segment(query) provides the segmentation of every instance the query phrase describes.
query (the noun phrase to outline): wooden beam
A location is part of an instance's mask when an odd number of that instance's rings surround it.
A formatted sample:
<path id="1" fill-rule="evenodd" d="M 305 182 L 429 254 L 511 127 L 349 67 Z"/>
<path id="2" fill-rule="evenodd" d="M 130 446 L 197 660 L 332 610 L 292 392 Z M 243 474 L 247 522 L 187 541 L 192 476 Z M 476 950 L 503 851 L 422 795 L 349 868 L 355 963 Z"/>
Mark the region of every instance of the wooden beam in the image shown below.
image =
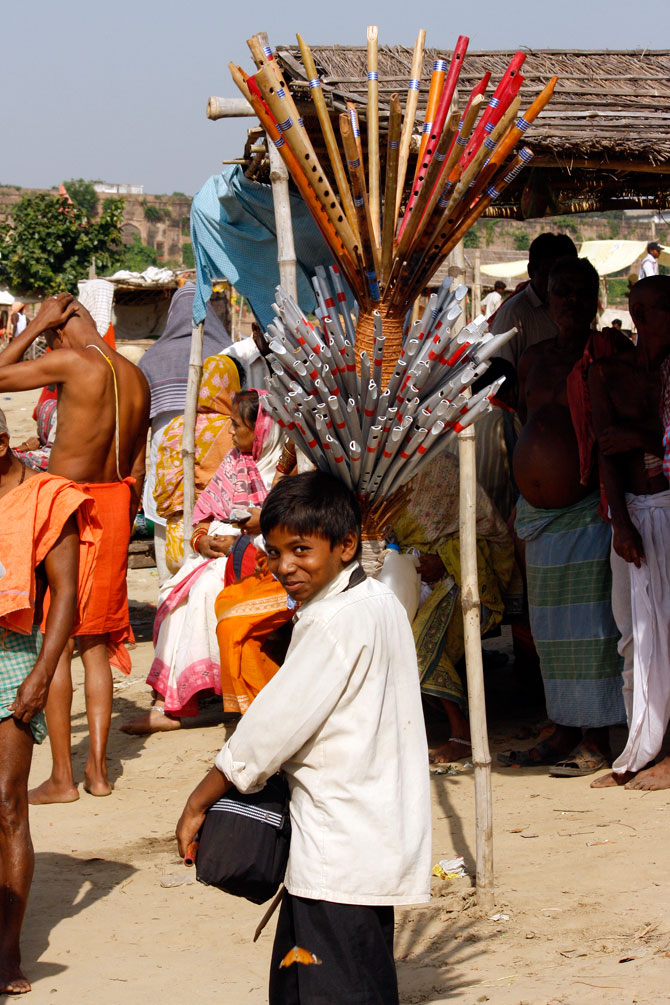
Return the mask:
<path id="1" fill-rule="evenodd" d="M 670 174 L 670 160 L 660 164 L 653 164 L 635 161 L 615 160 L 609 161 L 604 158 L 569 158 L 565 156 L 559 156 L 535 155 L 533 162 L 533 168 L 542 167 L 550 167 L 568 170 L 578 169 L 593 170 L 610 170 L 625 173 L 631 173 Z"/>

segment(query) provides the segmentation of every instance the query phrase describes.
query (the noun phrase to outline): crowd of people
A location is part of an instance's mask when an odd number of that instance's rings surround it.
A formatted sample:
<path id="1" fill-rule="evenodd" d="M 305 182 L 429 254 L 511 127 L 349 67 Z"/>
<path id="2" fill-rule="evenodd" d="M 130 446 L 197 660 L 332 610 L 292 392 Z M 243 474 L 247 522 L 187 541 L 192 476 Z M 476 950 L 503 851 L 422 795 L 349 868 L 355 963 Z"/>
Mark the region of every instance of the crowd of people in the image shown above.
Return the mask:
<path id="1" fill-rule="evenodd" d="M 429 897 L 430 825 L 427 759 L 438 764 L 470 758 L 460 594 L 457 454 L 444 453 L 411 482 L 405 509 L 387 532 L 398 549 L 416 556 L 422 594 L 411 624 L 391 589 L 367 576 L 360 565 L 361 523 L 357 502 L 341 482 L 309 469 L 263 406 L 266 345 L 261 337 L 234 346 L 212 308 L 208 308 L 195 435 L 194 534 L 184 543 L 184 475 L 181 460 L 194 286 L 188 283 L 174 294 L 164 332 L 136 367 L 104 341 L 87 309 L 67 293 L 49 298 L 0 355 L 0 392 L 51 387 L 37 405 L 38 439 L 10 448 L 10 430 L 0 412 L 0 637 L 0 858 L 5 896 L 0 902 L 0 993 L 30 990 L 20 968 L 19 936 L 33 869 L 27 803 L 67 802 L 80 798 L 70 756 L 71 660 L 75 641 L 84 664 L 89 745 L 83 788 L 96 797 L 112 793 L 105 756 L 112 708 L 112 665 L 130 671 L 126 569 L 129 538 L 140 505 L 153 525 L 159 584 L 149 710 L 121 727 L 130 735 L 179 729 L 213 701 L 238 722 L 213 767 L 191 795 L 176 829 L 181 853 L 191 844 L 209 806 L 231 787 L 254 792 L 280 768 L 290 780 L 293 836 L 274 958 L 306 940 L 326 965 L 273 972 L 271 1001 L 311 1001 L 335 981 L 348 996 L 369 987 L 371 1000 L 397 1001 L 392 945 L 394 904 L 421 902 Z M 545 766 L 558 777 L 600 774 L 592 785 L 670 788 L 670 759 L 661 755 L 670 713 L 670 564 L 666 560 L 670 507 L 670 277 L 644 273 L 629 294 L 636 341 L 617 329 L 596 330 L 599 275 L 566 235 L 545 233 L 530 245 L 527 283 L 505 299 L 499 282 L 484 307 L 493 333 L 518 329 L 480 385 L 504 375 L 505 383 L 478 427 L 476 526 L 483 635 L 511 621 L 517 661 L 538 659 L 549 722 L 531 748 L 498 755 L 503 765 Z M 427 755 L 421 696 L 445 714 L 449 739 Z M 27 791 L 32 748 L 48 732 L 54 764 L 49 779 Z M 626 722 L 626 746 L 612 764 L 610 727 Z M 41 334 L 52 350 L 37 360 L 21 361 L 28 347 Z M 362 948 L 353 962 L 345 949 L 358 939 Z M 370 855 L 387 863 L 378 881 Z M 657 265 L 654 241 L 647 255 Z"/>

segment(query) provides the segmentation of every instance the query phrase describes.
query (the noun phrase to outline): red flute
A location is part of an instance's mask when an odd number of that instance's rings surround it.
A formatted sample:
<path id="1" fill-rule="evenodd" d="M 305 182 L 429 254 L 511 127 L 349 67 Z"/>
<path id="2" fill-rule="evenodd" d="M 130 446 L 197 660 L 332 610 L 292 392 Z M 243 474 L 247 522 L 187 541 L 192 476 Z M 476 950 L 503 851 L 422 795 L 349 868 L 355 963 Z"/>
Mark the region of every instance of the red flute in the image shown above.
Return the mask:
<path id="1" fill-rule="evenodd" d="M 427 171 L 435 152 L 444 127 L 469 41 L 467 36 L 459 36 L 441 92 L 437 91 L 437 97 L 431 106 L 431 98 L 435 93 L 433 86 L 436 71 L 434 70 L 426 113 L 426 117 L 412 190 L 398 236 L 399 241 L 408 222 L 409 216 L 424 180 Z"/>
<path id="2" fill-rule="evenodd" d="M 435 116 L 433 126 L 429 140 L 429 145 L 432 149 L 431 158 L 434 153 L 435 145 L 443 130 L 454 94 L 469 42 L 469 38 L 465 36 L 459 36 L 452 57 L 451 63 L 447 74 L 437 110 Z"/>
<path id="3" fill-rule="evenodd" d="M 192 867 L 195 863 L 199 842 L 198 836 L 196 839 L 189 843 L 183 860 L 185 866 Z"/>
<path id="4" fill-rule="evenodd" d="M 524 53 L 517 52 L 513 57 L 491 98 L 489 104 L 475 130 L 466 151 L 467 161 L 473 156 L 483 139 L 483 133 L 487 131 L 487 126 L 493 114 L 500 104 L 501 99 L 505 93 L 509 84 L 517 75 L 526 57 Z M 511 94 L 508 103 L 513 99 Z"/>

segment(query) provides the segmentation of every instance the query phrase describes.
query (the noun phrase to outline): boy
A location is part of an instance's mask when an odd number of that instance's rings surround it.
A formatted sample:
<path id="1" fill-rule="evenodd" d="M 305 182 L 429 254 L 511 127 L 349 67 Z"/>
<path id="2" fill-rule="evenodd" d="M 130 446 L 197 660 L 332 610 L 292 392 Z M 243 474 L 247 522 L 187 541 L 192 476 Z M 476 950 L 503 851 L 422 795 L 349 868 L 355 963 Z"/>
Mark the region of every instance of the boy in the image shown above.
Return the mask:
<path id="1" fill-rule="evenodd" d="M 190 795 L 176 831 L 182 855 L 203 821 L 206 809 L 233 785 L 243 792 L 258 791 L 280 767 L 286 773 L 291 791 L 292 842 L 271 964 L 270 1003 L 351 1001 L 389 1005 L 399 1000 L 393 955 L 393 905 L 428 901 L 430 878 L 430 816 L 428 758 L 412 632 L 404 610 L 388 588 L 367 578 L 356 560 L 360 549 L 360 514 L 353 494 L 333 476 L 316 471 L 281 480 L 271 491 L 260 514 L 269 568 L 300 608 L 295 615 L 292 640 L 284 664 L 256 699 L 217 758 L 216 765 Z M 323 965 L 279 968 L 280 962 L 295 944 L 318 956 Z"/>

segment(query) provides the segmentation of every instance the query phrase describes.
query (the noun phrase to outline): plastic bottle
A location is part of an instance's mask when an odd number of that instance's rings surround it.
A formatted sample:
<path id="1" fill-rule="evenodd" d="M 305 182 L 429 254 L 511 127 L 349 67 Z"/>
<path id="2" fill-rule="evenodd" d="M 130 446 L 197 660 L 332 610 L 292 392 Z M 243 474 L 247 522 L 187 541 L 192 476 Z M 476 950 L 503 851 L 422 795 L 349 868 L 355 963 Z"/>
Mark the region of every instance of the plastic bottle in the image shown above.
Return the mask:
<path id="1" fill-rule="evenodd" d="M 378 580 L 388 586 L 395 594 L 407 612 L 408 617 L 411 623 L 419 609 L 420 587 L 420 579 L 416 566 L 416 561 L 411 555 L 401 553 L 398 544 L 388 543 L 383 565 L 377 577 Z"/>

